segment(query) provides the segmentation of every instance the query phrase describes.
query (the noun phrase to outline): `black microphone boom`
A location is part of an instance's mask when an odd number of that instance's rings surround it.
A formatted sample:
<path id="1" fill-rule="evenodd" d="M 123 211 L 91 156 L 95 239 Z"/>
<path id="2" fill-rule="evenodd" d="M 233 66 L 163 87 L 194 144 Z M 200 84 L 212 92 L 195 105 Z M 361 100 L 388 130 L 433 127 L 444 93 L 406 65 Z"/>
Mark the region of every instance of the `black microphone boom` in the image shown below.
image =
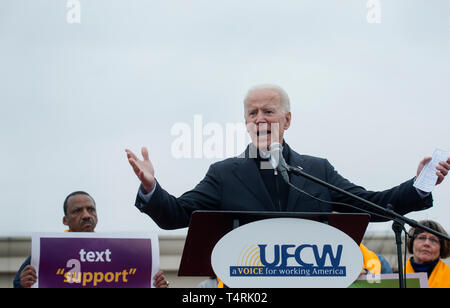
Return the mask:
<path id="1" fill-rule="evenodd" d="M 371 208 L 380 211 L 384 215 L 391 218 L 393 220 L 397 219 L 404 222 L 409 225 L 413 227 L 419 228 L 435 235 L 446 240 L 450 240 L 450 238 L 447 236 L 420 224 L 416 221 L 399 214 L 389 208 L 385 208 L 367 200 L 355 195 L 315 177 L 304 172 L 303 170 L 287 165 L 287 170 L 295 175 L 304 177 L 316 183 L 347 196 L 351 198 L 359 201 L 367 205 Z"/>
<path id="2" fill-rule="evenodd" d="M 392 208 L 385 208 L 374 203 L 357 196 L 342 189 L 324 181 L 306 173 L 300 168 L 289 166 L 284 160 L 281 152 L 277 168 L 283 176 L 283 179 L 292 187 L 303 193 L 303 192 L 290 183 L 287 173 L 289 172 L 307 179 L 351 198 L 359 201 L 366 205 L 370 210 L 383 213 L 378 215 L 391 219 L 393 221 L 395 226 L 399 226 L 399 228 L 393 228 L 396 235 L 399 265 L 399 282 L 400 288 L 406 287 L 406 280 L 402 277 L 403 269 L 403 265 L 401 261 L 401 233 L 405 223 L 411 226 L 425 231 L 437 236 L 438 237 L 450 241 L 450 237 L 445 235 L 425 226 L 420 224 L 416 221 L 408 218 L 395 212 Z M 276 144 L 273 149 L 280 149 Z M 363 211 L 368 212 L 369 210 L 359 208 Z"/>

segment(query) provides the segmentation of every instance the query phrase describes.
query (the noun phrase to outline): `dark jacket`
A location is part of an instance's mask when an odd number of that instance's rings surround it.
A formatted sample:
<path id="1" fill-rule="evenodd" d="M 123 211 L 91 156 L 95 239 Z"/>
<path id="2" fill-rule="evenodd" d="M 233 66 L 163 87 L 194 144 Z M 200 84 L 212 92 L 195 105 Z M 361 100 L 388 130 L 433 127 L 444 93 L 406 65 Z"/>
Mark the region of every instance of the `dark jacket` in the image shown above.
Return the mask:
<path id="1" fill-rule="evenodd" d="M 188 226 L 191 213 L 196 210 L 253 211 L 278 211 L 279 207 L 274 203 L 262 179 L 254 158 L 249 158 L 249 146 L 243 155 L 225 160 L 212 164 L 203 180 L 192 190 L 185 193 L 178 198 L 171 195 L 156 182 L 156 188 L 148 204 L 138 195 L 135 205 L 142 212 L 147 213 L 162 229 L 176 229 Z M 298 154 L 287 146 L 289 153 L 289 159 L 288 164 L 295 167 L 300 166 L 307 173 L 358 196 L 384 207 L 390 204 L 397 213 L 402 214 L 429 208 L 433 204 L 431 195 L 423 199 L 419 195 L 413 186 L 413 179 L 388 190 L 380 192 L 372 192 L 352 183 L 340 175 L 326 159 Z M 286 209 L 289 212 L 357 212 L 356 210 L 340 205 L 332 205 L 318 201 L 289 187 L 289 192 Z M 366 208 L 366 206 L 349 198 L 299 176 L 290 175 L 290 182 L 297 187 L 322 200 L 352 204 L 361 208 Z M 380 217 L 372 216 L 372 221 L 384 221 Z"/>

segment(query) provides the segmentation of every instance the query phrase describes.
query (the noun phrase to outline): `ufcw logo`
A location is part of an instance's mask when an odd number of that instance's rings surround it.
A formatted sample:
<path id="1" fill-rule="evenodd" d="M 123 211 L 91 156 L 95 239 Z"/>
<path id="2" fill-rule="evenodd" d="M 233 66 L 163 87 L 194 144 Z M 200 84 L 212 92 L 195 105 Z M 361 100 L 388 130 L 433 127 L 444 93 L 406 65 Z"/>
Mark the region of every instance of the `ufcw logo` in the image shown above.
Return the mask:
<path id="1" fill-rule="evenodd" d="M 335 249 L 329 244 L 321 246 L 320 250 L 318 245 L 311 245 L 307 244 L 301 245 L 273 245 L 271 248 L 264 244 L 252 245 L 243 249 L 239 258 L 239 266 L 230 266 L 230 276 L 243 276 L 247 277 L 252 276 L 269 276 L 273 277 L 282 276 L 315 277 L 346 277 L 346 267 L 340 265 L 343 249 L 343 245 L 338 245 Z"/>

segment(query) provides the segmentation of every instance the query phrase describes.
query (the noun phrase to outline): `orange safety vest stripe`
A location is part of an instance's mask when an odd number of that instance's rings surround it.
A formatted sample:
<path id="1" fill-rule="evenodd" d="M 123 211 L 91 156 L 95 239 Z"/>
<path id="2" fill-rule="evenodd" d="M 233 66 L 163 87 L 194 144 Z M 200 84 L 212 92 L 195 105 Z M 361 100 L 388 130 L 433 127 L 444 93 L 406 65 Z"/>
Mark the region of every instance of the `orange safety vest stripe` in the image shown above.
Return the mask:
<path id="1" fill-rule="evenodd" d="M 429 289 L 430 288 L 450 288 L 450 267 L 447 265 L 441 260 L 439 260 L 432 273 L 428 280 Z M 409 258 L 406 265 L 406 273 L 415 273 L 415 272 L 411 264 L 411 262 Z"/>
<path id="2" fill-rule="evenodd" d="M 378 257 L 374 252 L 370 251 L 367 247 L 362 244 L 360 246 L 361 251 L 363 255 L 363 259 L 364 265 L 363 263 L 363 268 L 371 272 L 369 273 L 376 274 L 381 274 L 381 263 Z"/>

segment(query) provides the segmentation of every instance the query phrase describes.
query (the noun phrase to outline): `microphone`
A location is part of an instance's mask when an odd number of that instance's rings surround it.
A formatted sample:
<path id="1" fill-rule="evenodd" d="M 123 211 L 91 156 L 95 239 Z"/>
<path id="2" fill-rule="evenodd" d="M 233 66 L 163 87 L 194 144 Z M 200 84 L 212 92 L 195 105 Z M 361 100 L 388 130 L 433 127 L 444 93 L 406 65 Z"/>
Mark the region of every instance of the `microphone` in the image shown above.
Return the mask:
<path id="1" fill-rule="evenodd" d="M 282 154 L 283 148 L 280 143 L 276 142 L 275 142 L 270 145 L 269 149 L 270 157 L 270 161 L 273 167 L 279 172 L 280 172 L 284 180 L 288 183 L 290 183 L 288 174 L 289 168 Z"/>

